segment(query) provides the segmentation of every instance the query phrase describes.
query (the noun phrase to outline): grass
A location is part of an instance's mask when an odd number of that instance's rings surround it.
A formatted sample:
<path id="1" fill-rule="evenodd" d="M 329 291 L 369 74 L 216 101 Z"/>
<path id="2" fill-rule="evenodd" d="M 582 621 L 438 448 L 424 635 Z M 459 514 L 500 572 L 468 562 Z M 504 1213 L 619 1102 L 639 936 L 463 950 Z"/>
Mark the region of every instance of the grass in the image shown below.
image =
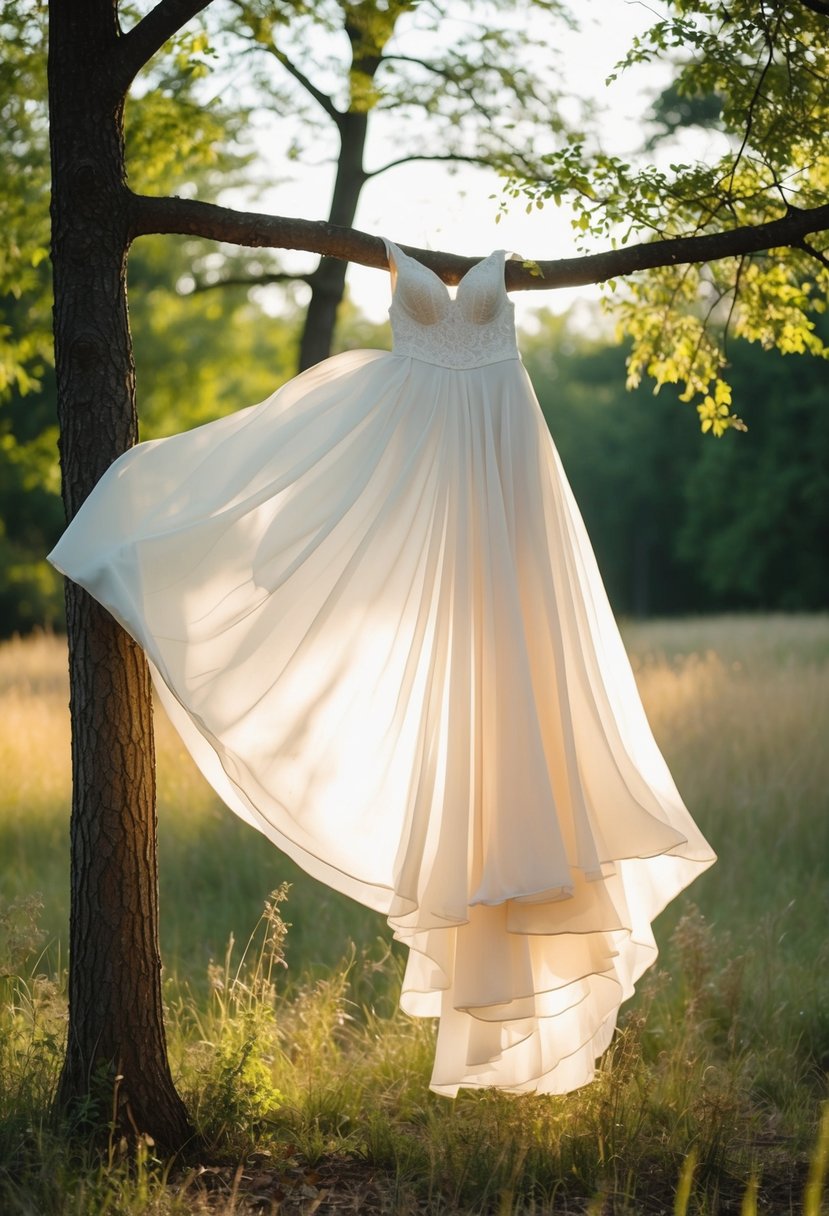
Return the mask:
<path id="1" fill-rule="evenodd" d="M 829 1114 L 821 1122 L 829 1065 L 829 618 L 755 617 L 649 623 L 625 630 L 646 708 L 682 792 L 721 860 L 656 922 L 661 959 L 625 1010 L 620 1031 L 594 1085 L 562 1099 L 464 1093 L 451 1103 L 427 1091 L 434 1035 L 430 1024 L 408 1019 L 395 1008 L 401 968 L 382 919 L 315 884 L 215 802 L 164 721 L 158 723 L 162 936 L 171 1056 L 182 1090 L 211 1149 L 200 1166 L 155 1162 L 151 1148 L 128 1166 L 115 1145 L 101 1159 L 61 1140 L 44 1121 L 61 1058 L 67 905 L 68 729 L 62 643 L 46 636 L 0 646 L 0 1121 L 0 1211 L 9 1216 L 217 1212 L 359 1210 L 407 1213 L 586 1213 L 597 1216 L 821 1213 L 829 1149 Z"/>

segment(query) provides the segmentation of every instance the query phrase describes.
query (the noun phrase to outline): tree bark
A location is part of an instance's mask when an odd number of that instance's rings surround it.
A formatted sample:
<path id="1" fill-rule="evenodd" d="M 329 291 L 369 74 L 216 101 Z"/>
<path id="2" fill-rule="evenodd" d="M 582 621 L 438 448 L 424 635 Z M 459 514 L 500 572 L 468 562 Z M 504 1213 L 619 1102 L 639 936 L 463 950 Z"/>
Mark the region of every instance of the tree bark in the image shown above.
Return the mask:
<path id="1" fill-rule="evenodd" d="M 309 279 L 311 294 L 300 341 L 299 370 L 303 371 L 330 356 L 338 308 L 344 296 L 348 262 L 323 257 Z M 341 228 L 350 228 L 353 223 L 361 191 L 366 180 L 363 161 L 368 125 L 368 114 L 348 111 L 339 118 L 341 147 L 328 223 Z"/>
<path id="2" fill-rule="evenodd" d="M 149 674 L 142 652 L 100 605 L 69 581 L 66 588 L 72 727 L 71 901 L 68 1046 L 57 1097 L 58 1112 L 83 1113 L 86 1121 L 127 1136 L 148 1135 L 165 1150 L 178 1149 L 192 1134 L 187 1114 L 173 1084 L 168 1063 L 163 1018 L 158 930 L 154 749 Z M 49 88 L 52 167 L 52 258 L 54 274 L 54 328 L 63 491 L 67 516 L 70 520 L 102 473 L 137 438 L 133 363 L 125 286 L 130 194 L 126 189 L 123 140 L 123 90 L 117 76 L 119 34 L 114 0 L 54 0 L 50 8 Z"/>
<path id="3" fill-rule="evenodd" d="M 505 265 L 505 282 L 509 291 L 531 290 L 538 291 L 593 284 L 663 266 L 708 262 L 786 247 L 807 248 L 806 236 L 829 228 L 829 203 L 806 209 L 789 207 L 783 217 L 760 224 L 740 226 L 712 233 L 656 239 L 598 253 L 554 260 L 510 260 Z M 293 249 L 315 252 L 374 268 L 387 268 L 388 261 L 382 239 L 356 229 L 340 228 L 324 222 L 235 210 L 193 199 L 133 195 L 132 200 L 132 234 L 169 233 L 199 236 L 249 247 Z M 434 271 L 446 284 L 455 285 L 488 251 L 473 258 L 403 245 L 402 249 Z"/>
<path id="4" fill-rule="evenodd" d="M 370 110 L 367 104 L 366 91 L 372 86 L 381 63 L 384 46 L 393 29 L 393 22 L 381 33 L 382 25 L 370 23 L 368 31 L 357 9 L 350 13 L 346 9 L 344 28 L 351 47 L 350 82 L 359 82 L 356 97 L 352 87 L 349 108 L 335 117 L 340 137 L 340 151 L 328 222 L 339 228 L 352 228 L 362 190 L 367 180 L 364 162 Z M 344 296 L 347 262 L 322 258 L 315 272 L 310 276 L 311 294 L 300 341 L 299 370 L 303 371 L 330 355 L 338 310 Z"/>

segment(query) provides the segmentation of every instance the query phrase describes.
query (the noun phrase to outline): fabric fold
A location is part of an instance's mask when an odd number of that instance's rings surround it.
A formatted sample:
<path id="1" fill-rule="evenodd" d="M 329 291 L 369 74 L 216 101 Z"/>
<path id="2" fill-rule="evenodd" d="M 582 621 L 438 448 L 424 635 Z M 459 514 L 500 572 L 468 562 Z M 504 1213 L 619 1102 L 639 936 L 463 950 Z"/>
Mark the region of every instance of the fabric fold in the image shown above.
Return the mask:
<path id="1" fill-rule="evenodd" d="M 583 525 L 515 344 L 503 284 L 503 254 L 477 264 L 452 301 L 437 278 L 394 248 L 407 337 L 402 353 L 353 352 L 325 361 L 253 408 L 167 440 L 138 445 L 111 467 L 50 556 L 55 565 L 98 598 L 147 651 L 158 696 L 202 772 L 228 806 L 318 879 L 381 912 L 410 953 L 400 1003 L 415 1016 L 440 1017 L 432 1087 L 449 1095 L 462 1086 L 562 1092 L 587 1082 L 612 1033 L 619 1004 L 657 954 L 650 923 L 663 906 L 715 859 L 683 804 L 651 733 Z M 446 344 L 467 343 L 447 365 Z"/>

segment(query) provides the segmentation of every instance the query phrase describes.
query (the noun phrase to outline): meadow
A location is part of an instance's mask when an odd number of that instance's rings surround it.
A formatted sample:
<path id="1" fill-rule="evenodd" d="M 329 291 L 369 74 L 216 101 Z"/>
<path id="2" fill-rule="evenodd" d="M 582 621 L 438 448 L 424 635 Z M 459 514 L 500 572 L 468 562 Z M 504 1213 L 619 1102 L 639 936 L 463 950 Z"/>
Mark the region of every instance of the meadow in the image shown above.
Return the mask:
<path id="1" fill-rule="evenodd" d="M 561 1099 L 463 1093 L 453 1103 L 429 1093 L 433 1028 L 396 1010 L 401 964 L 382 919 L 313 883 L 215 800 L 164 720 L 157 721 L 162 942 L 169 1041 L 174 1070 L 205 1144 L 198 1161 L 156 1162 L 151 1145 L 127 1163 L 115 1143 L 100 1157 L 67 1140 L 46 1118 L 62 1051 L 68 899 L 69 732 L 64 642 L 42 635 L 0 645 L 0 1209 L 4 1216 L 137 1216 L 141 1213 L 328 1212 L 613 1216 L 823 1213 L 829 1144 L 829 616 L 759 616 L 634 623 L 623 630 L 649 717 L 686 801 L 720 858 L 655 924 L 661 957 L 623 1012 L 619 1031 L 594 1084 Z"/>

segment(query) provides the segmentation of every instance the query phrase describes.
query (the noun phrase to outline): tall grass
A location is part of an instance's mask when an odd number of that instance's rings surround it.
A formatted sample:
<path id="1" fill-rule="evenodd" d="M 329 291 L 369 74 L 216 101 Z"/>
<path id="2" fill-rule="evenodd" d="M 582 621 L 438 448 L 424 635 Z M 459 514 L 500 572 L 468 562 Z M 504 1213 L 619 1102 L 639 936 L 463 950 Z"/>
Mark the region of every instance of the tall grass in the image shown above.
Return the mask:
<path id="1" fill-rule="evenodd" d="M 829 619 L 768 617 L 632 625 L 625 634 L 650 719 L 686 800 L 721 860 L 656 922 L 661 961 L 640 986 L 595 1084 L 562 1099 L 464 1093 L 451 1103 L 428 1092 L 434 1031 L 428 1023 L 408 1019 L 395 1008 L 401 964 L 380 918 L 315 884 L 221 807 L 201 780 L 166 722 L 158 722 L 162 932 L 169 1034 L 174 1066 L 215 1164 L 207 1172 L 154 1164 L 151 1150 L 128 1170 L 113 1159 L 74 1158 L 42 1121 L 60 1062 L 64 1018 L 62 967 L 67 912 L 68 730 L 63 652 L 59 639 L 39 638 L 0 646 L 0 974 L 0 1211 L 23 1214 L 260 1210 L 325 1210 L 325 1193 L 346 1187 L 364 1211 L 623 1214 L 760 1212 L 820 1214 L 829 1149 L 829 1114 L 820 1122 L 829 1065 Z"/>

